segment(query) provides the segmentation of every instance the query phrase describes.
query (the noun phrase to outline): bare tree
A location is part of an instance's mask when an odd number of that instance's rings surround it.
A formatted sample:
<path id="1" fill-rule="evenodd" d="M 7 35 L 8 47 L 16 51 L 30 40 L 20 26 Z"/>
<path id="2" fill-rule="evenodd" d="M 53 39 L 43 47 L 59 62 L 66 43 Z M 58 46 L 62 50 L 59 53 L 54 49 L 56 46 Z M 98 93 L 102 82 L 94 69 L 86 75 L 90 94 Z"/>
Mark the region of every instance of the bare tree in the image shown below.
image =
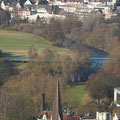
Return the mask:
<path id="1" fill-rule="evenodd" d="M 28 52 L 28 54 L 30 58 L 36 58 L 38 56 L 38 52 L 35 46 L 33 46 L 35 45 L 31 46 Z"/>
<path id="2" fill-rule="evenodd" d="M 2 90 L 4 89 L 0 88 L 0 120 L 6 120 L 7 109 L 8 101 L 8 96 L 6 92 Z"/>

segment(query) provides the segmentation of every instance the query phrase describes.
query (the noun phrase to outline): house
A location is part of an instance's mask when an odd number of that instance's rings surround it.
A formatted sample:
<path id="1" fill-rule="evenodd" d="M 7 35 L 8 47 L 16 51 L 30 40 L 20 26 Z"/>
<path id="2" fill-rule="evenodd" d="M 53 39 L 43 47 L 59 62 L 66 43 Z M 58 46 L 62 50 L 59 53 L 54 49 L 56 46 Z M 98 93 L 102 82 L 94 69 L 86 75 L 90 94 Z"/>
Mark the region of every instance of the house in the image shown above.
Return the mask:
<path id="1" fill-rule="evenodd" d="M 26 8 L 22 8 L 18 10 L 18 14 L 19 18 L 23 20 L 29 18 L 27 17 L 31 15 L 31 11 L 28 9 Z"/>
<path id="2" fill-rule="evenodd" d="M 27 0 L 24 5 L 25 6 L 31 6 L 33 4 L 29 1 L 31 0 Z"/>
<path id="3" fill-rule="evenodd" d="M 37 119 L 38 120 L 51 120 L 52 114 L 52 112 L 50 111 L 43 111 Z M 71 116 L 72 115 L 63 114 L 63 119 L 61 120 L 77 120 L 81 117 L 79 115 L 75 115 Z"/>
<path id="4" fill-rule="evenodd" d="M 119 116 L 116 112 L 113 117 L 113 120 L 120 120 L 120 114 Z"/>
<path id="5" fill-rule="evenodd" d="M 111 120 L 111 114 L 108 112 L 96 112 L 96 120 Z"/>
<path id="6" fill-rule="evenodd" d="M 51 112 L 49 111 L 44 111 L 38 116 L 37 120 L 50 120 L 51 118 Z"/>
<path id="7" fill-rule="evenodd" d="M 116 87 L 118 88 L 114 88 L 114 102 L 118 108 L 119 106 L 120 108 L 120 87 Z"/>
<path id="8" fill-rule="evenodd" d="M 6 8 L 4 1 L 2 1 L 1 3 L 1 7 L 4 11 Z"/>
<path id="9" fill-rule="evenodd" d="M 40 7 L 37 9 L 37 13 L 47 14 L 48 13 L 46 9 L 44 7 Z"/>
<path id="10" fill-rule="evenodd" d="M 57 80 L 57 85 L 54 99 L 53 104 L 53 106 L 52 111 L 43 111 L 37 118 L 37 120 L 76 120 L 80 119 L 80 115 L 75 114 L 71 114 L 70 110 L 66 110 L 62 111 L 61 100 L 60 91 L 59 87 L 59 83 Z M 45 99 L 44 96 L 42 101 L 46 100 Z M 45 103 L 44 101 L 43 103 Z M 42 105 L 44 106 L 44 104 Z M 42 107 L 44 108 L 46 107 Z"/>
<path id="11" fill-rule="evenodd" d="M 49 22 L 52 18 L 61 20 L 65 19 L 65 16 L 61 15 L 58 15 L 46 13 L 39 13 L 32 15 L 28 16 L 28 22 L 33 23 L 31 22 L 36 22 L 38 15 L 41 19 L 42 17 L 48 24 Z"/>
<path id="12" fill-rule="evenodd" d="M 21 7 L 20 3 L 18 2 L 15 7 L 17 8 L 15 9 L 20 9 Z"/>
<path id="13" fill-rule="evenodd" d="M 68 12 L 72 13 L 76 12 L 76 7 L 72 5 L 59 5 L 59 8 L 63 9 L 64 11 L 70 13 Z"/>
<path id="14" fill-rule="evenodd" d="M 35 5 L 38 5 L 39 4 L 39 0 L 36 0 Z"/>

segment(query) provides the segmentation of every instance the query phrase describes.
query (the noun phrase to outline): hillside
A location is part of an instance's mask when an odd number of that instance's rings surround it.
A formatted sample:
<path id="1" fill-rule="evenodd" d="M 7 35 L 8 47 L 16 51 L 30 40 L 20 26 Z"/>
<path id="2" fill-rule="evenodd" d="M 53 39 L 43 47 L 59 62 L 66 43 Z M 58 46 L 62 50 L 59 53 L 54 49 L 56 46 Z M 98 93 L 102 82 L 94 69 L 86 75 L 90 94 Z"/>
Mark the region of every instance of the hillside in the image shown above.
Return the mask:
<path id="1" fill-rule="evenodd" d="M 27 33 L 18 32 L 14 31 L 8 31 L 0 30 L 0 50 L 4 51 L 3 52 L 11 54 L 13 56 L 18 56 L 27 57 L 28 51 L 31 46 L 34 45 L 37 49 L 39 53 L 42 52 L 43 49 L 45 48 L 49 48 L 61 54 L 70 54 L 68 55 L 72 54 L 72 51 L 69 50 L 64 48 L 59 48 L 51 45 L 51 43 L 47 41 L 40 37 Z"/>
<path id="2" fill-rule="evenodd" d="M 73 53 L 71 50 L 63 48 L 59 48 L 51 45 L 52 43 L 49 42 L 40 37 L 31 34 L 25 33 L 12 31 L 8 31 L 0 30 L 0 50 L 2 50 L 5 54 L 6 52 L 6 57 L 8 57 L 8 55 L 16 57 L 19 56 L 23 57 L 27 57 L 28 52 L 29 48 L 33 45 L 35 45 L 39 53 L 41 53 L 44 48 L 49 48 L 55 51 L 60 54 L 66 54 L 73 55 Z M 75 110 L 78 106 L 85 104 L 84 101 L 84 99 L 87 94 L 87 92 L 85 88 L 86 86 L 86 84 L 78 84 L 76 85 L 72 85 L 67 88 L 69 89 L 66 89 L 62 96 L 62 104 L 65 106 L 62 108 L 70 108 L 73 110 Z M 30 79 L 24 78 L 21 78 L 22 81 L 19 80 L 17 81 L 16 78 L 12 81 L 5 82 L 5 84 L 9 89 L 9 87 L 14 88 L 14 84 L 16 87 L 16 85 L 20 85 L 20 88 L 22 88 L 21 85 L 22 82 L 22 85 L 25 84 L 26 80 L 26 79 L 29 80 L 33 81 L 34 84 L 36 79 L 37 78 L 31 79 L 31 76 Z M 21 63 L 14 63 L 15 66 L 14 67 L 18 69 L 22 69 L 27 67 L 27 64 Z M 26 88 L 29 92 L 30 85 L 28 85 L 29 81 L 26 83 L 27 87 L 23 87 Z M 36 99 L 38 96 L 36 95 L 35 97 L 32 96 L 30 97 Z M 32 72 L 32 74 L 29 73 L 29 75 L 32 75 L 36 73 Z M 35 85 L 31 84 L 31 87 L 35 87 L 33 86 Z M 15 91 L 14 91 L 17 95 L 19 93 Z M 37 70 L 38 73 L 41 70 Z M 40 85 L 37 82 L 39 81 L 36 81 L 37 84 Z M 23 90 L 23 91 L 25 90 L 21 89 L 19 90 Z M 37 104 L 36 100 L 35 103 L 36 104 Z M 47 94 L 49 94 L 48 92 Z M 18 78 L 19 79 L 19 76 Z M 42 79 L 43 81 L 43 78 Z M 16 84 L 15 83 L 16 81 Z M 74 99 L 71 99 L 72 98 Z"/>

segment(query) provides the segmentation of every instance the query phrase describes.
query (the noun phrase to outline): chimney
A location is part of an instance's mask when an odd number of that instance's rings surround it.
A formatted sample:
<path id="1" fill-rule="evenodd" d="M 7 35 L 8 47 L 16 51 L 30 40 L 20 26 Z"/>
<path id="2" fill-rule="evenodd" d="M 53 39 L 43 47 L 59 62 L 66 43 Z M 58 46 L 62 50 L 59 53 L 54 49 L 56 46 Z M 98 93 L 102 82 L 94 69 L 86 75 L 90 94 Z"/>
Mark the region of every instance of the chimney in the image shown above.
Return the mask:
<path id="1" fill-rule="evenodd" d="M 42 93 L 42 111 L 45 111 L 45 95 L 46 94 Z"/>

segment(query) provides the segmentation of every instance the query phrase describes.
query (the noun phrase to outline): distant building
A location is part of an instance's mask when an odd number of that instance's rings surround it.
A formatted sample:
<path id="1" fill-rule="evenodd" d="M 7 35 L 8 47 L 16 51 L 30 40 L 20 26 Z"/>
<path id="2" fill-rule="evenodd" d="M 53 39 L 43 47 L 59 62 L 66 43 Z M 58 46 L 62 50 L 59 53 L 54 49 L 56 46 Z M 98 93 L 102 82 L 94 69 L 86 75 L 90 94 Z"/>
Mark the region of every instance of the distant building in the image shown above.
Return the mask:
<path id="1" fill-rule="evenodd" d="M 61 15 L 58 15 L 46 13 L 39 13 L 32 15 L 28 16 L 28 21 L 32 23 L 32 22 L 36 22 L 38 15 L 40 18 L 44 18 L 44 19 L 48 24 L 51 18 L 52 20 L 52 18 L 61 20 L 65 19 L 65 16 Z"/>
<path id="2" fill-rule="evenodd" d="M 114 120 L 120 120 L 120 114 L 119 116 L 116 112 L 116 114 L 114 114 L 113 119 Z"/>
<path id="3" fill-rule="evenodd" d="M 76 7 L 71 5 L 61 5 L 58 7 L 62 9 L 66 12 L 75 13 L 76 11 Z"/>
<path id="4" fill-rule="evenodd" d="M 43 111 L 39 116 L 37 119 L 38 120 L 79 120 L 80 119 L 80 115 L 72 114 L 71 113 L 69 110 L 64 110 L 64 112 L 62 111 L 61 100 L 60 91 L 59 87 L 59 83 L 57 80 L 57 85 L 56 89 L 55 96 L 53 103 L 53 107 L 52 111 Z"/>
<path id="5" fill-rule="evenodd" d="M 112 3 L 113 5 L 117 3 L 115 2 L 118 0 L 112 0 Z"/>
<path id="6" fill-rule="evenodd" d="M 1 8 L 4 10 L 6 10 L 6 7 L 4 1 L 2 1 L 1 4 Z"/>
<path id="7" fill-rule="evenodd" d="M 7 4 L 5 5 L 4 1 L 2 1 L 1 4 L 1 8 L 6 11 L 7 10 L 11 12 L 12 10 L 13 12 L 13 8 L 9 6 L 11 5 Z"/>
<path id="8" fill-rule="evenodd" d="M 31 0 L 27 0 L 24 5 L 25 6 L 31 6 L 33 4 L 29 1 Z"/>
<path id="9" fill-rule="evenodd" d="M 26 8 L 22 8 L 18 10 L 18 14 L 19 18 L 23 20 L 29 18 L 27 17 L 31 15 L 31 11 L 28 9 Z"/>
<path id="10" fill-rule="evenodd" d="M 111 120 L 111 114 L 108 112 L 96 112 L 96 120 Z"/>
<path id="11" fill-rule="evenodd" d="M 38 5 L 39 4 L 39 0 L 36 0 L 35 3 L 35 5 Z"/>
<path id="12" fill-rule="evenodd" d="M 46 9 L 42 7 L 40 7 L 37 9 L 37 13 L 41 13 L 44 14 L 48 13 Z"/>
<path id="13" fill-rule="evenodd" d="M 19 0 L 15 7 L 17 8 L 15 9 L 20 9 L 21 7 L 20 2 L 19 4 Z"/>
<path id="14" fill-rule="evenodd" d="M 116 88 L 114 88 L 114 102 L 119 108 L 120 106 L 120 87 Z"/>

